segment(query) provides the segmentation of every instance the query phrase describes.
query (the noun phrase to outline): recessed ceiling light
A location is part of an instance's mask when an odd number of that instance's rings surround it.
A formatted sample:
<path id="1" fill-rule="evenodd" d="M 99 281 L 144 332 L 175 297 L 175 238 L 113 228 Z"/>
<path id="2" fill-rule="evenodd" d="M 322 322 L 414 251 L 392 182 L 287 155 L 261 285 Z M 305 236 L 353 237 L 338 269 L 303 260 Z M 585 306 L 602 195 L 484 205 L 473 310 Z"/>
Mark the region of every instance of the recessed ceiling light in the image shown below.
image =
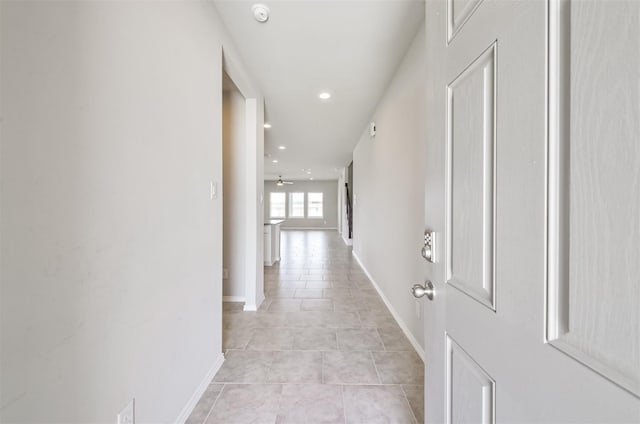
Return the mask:
<path id="1" fill-rule="evenodd" d="M 319 98 L 323 100 L 327 100 L 331 98 L 331 94 L 328 92 L 321 92 L 318 96 Z"/>
<path id="2" fill-rule="evenodd" d="M 280 150 L 285 150 L 286 148 L 286 146 L 282 145 L 277 148 Z"/>
<path id="3" fill-rule="evenodd" d="M 308 171 L 305 173 L 310 174 L 311 174 L 311 171 Z"/>
<path id="4" fill-rule="evenodd" d="M 309 180 L 313 180 L 315 178 L 311 177 L 310 176 Z"/>
<path id="5" fill-rule="evenodd" d="M 272 163 L 278 163 L 278 161 L 279 160 L 276 159 L 272 160 Z"/>
<path id="6" fill-rule="evenodd" d="M 264 126 L 264 128 L 268 129 L 272 127 L 273 126 L 269 123 L 265 123 Z"/>

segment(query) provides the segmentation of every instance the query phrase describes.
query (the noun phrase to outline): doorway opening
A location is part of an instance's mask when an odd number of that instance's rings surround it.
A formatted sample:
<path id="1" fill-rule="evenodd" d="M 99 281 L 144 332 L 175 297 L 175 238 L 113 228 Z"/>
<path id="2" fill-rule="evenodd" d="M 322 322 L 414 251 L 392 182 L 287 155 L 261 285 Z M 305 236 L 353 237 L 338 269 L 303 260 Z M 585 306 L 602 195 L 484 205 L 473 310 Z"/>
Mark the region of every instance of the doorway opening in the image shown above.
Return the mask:
<path id="1" fill-rule="evenodd" d="M 223 72 L 223 79 L 222 83 L 223 91 L 223 135 L 222 139 L 223 161 L 223 181 L 222 185 L 223 215 L 223 300 L 238 302 L 245 302 L 246 289 L 245 284 L 247 275 L 246 270 L 245 244 L 248 230 L 245 225 L 244 215 L 247 208 L 245 191 L 247 175 L 244 171 L 246 164 L 247 149 L 246 128 L 246 99 L 226 72 Z"/>

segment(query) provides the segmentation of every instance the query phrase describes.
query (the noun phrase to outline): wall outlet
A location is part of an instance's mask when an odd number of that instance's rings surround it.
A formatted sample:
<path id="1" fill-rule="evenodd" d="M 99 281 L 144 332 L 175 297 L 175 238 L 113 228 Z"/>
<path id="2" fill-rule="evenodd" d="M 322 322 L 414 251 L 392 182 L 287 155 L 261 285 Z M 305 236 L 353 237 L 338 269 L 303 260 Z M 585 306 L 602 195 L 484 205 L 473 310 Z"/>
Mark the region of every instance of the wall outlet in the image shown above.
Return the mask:
<path id="1" fill-rule="evenodd" d="M 132 399 L 117 415 L 117 424 L 135 424 L 135 399 Z"/>
<path id="2" fill-rule="evenodd" d="M 229 277 L 229 273 L 228 269 L 223 269 L 223 279 L 228 279 Z"/>

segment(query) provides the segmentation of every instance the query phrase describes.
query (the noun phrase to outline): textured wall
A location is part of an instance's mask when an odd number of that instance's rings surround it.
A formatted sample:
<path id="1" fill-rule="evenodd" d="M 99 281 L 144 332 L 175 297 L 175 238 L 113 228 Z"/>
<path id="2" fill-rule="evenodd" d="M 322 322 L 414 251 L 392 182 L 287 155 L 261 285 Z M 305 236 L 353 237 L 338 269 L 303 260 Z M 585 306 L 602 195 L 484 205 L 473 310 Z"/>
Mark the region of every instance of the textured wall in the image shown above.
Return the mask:
<path id="1" fill-rule="evenodd" d="M 209 197 L 209 181 L 222 181 L 222 47 L 226 58 L 240 63 L 214 7 L 209 2 L 17 2 L 0 2 L 2 119 L 1 182 L 1 341 L 0 422 L 114 422 L 116 413 L 135 396 L 138 422 L 173 422 L 221 354 L 222 202 Z"/>
<path id="2" fill-rule="evenodd" d="M 410 287 L 422 278 L 420 250 L 424 225 L 424 181 L 426 96 L 425 85 L 426 56 L 424 30 L 422 26 L 375 111 L 372 120 L 377 124 L 377 136 L 370 138 L 367 127 L 354 151 L 353 169 L 354 191 L 354 250 L 416 339 L 421 343 L 423 338 L 422 318 L 416 316 L 415 300 L 410 293 Z"/>

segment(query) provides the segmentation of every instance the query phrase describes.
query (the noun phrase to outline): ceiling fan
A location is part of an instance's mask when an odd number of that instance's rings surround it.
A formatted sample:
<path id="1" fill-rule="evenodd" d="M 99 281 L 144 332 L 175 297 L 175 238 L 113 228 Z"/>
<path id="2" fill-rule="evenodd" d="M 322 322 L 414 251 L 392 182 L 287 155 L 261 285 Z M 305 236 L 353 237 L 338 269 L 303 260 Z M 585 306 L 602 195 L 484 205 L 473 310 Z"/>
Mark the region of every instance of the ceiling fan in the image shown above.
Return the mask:
<path id="1" fill-rule="evenodd" d="M 282 186 L 286 184 L 294 184 L 293 182 L 289 181 L 284 181 L 282 180 L 282 176 L 280 175 L 278 180 L 276 184 L 279 186 Z"/>

